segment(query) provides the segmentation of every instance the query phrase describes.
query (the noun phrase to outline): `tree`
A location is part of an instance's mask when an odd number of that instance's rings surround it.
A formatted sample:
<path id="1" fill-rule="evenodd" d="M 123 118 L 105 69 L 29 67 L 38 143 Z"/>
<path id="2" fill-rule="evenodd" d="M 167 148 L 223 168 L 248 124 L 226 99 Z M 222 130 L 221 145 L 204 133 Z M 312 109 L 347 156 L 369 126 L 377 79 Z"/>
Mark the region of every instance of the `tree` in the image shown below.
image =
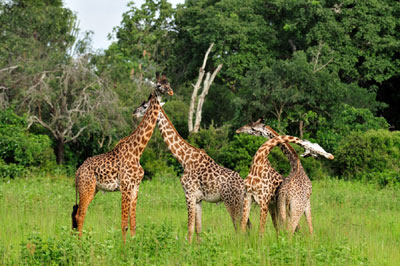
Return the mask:
<path id="1" fill-rule="evenodd" d="M 107 87 L 106 82 L 96 75 L 89 65 L 87 56 L 81 56 L 70 60 L 68 64 L 59 65 L 51 72 L 43 72 L 38 82 L 31 86 L 24 95 L 24 103 L 28 113 L 29 127 L 34 123 L 38 123 L 48 130 L 56 140 L 56 153 L 57 163 L 61 164 L 64 160 L 64 146 L 65 144 L 78 138 L 82 132 L 90 126 L 89 123 L 85 125 L 84 121 L 89 119 L 94 120 L 98 120 L 101 125 L 101 118 L 93 115 L 105 109 L 114 110 L 117 97 Z"/>
<path id="2" fill-rule="evenodd" d="M 177 80 L 182 81 L 195 79 L 198 68 L 202 63 L 204 57 L 204 53 L 211 43 L 215 43 L 214 50 L 214 55 L 208 59 L 211 66 L 222 64 L 225 66 L 220 75 L 220 80 L 227 85 L 234 91 L 237 82 L 245 74 L 247 70 L 253 67 L 263 65 L 268 61 L 274 51 L 274 46 L 277 40 L 275 32 L 268 21 L 264 21 L 263 14 L 265 11 L 262 1 L 257 0 L 247 1 L 245 6 L 240 0 L 228 0 L 216 1 L 201 0 L 197 1 L 186 1 L 184 5 L 178 6 L 176 12 L 175 21 L 177 34 L 176 41 L 173 52 L 173 63 L 170 67 L 177 75 Z"/>
<path id="3" fill-rule="evenodd" d="M 61 0 L 43 0 L 37 1 L 25 0 L 0 1 L 0 30 L 2 33 L 0 36 L 0 86 L 3 99 L 6 99 L 8 103 L 15 100 L 19 103 L 23 89 L 30 86 L 35 82 L 36 74 L 45 71 L 50 71 L 54 65 L 63 61 L 66 57 L 67 52 L 75 42 L 77 31 L 75 26 L 76 18 L 72 11 L 62 6 L 63 4 Z"/>
<path id="4" fill-rule="evenodd" d="M 208 93 L 209 89 L 213 82 L 216 76 L 221 69 L 223 64 L 219 64 L 217 68 L 212 72 L 214 73 L 207 72 L 205 79 L 204 80 L 205 69 L 209 53 L 212 49 L 214 43 L 211 43 L 204 57 L 203 63 L 199 70 L 199 75 L 196 84 L 193 85 L 193 90 L 191 99 L 190 104 L 188 118 L 188 128 L 189 132 L 193 132 L 195 133 L 199 131 L 202 118 L 202 111 L 205 98 Z M 201 86 L 202 81 L 203 83 L 203 89 L 199 97 L 198 92 Z M 197 106 L 196 113 L 194 108 L 197 98 L 198 97 Z M 193 115 L 195 112 L 195 121 L 193 125 Z"/>

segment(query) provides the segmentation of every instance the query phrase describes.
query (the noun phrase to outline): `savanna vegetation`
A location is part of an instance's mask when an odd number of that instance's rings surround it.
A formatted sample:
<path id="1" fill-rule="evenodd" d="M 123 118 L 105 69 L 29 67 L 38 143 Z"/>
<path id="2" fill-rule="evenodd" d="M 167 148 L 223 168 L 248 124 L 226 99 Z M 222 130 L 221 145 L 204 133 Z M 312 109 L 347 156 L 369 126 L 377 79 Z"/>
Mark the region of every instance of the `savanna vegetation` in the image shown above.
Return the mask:
<path id="1" fill-rule="evenodd" d="M 151 180 L 143 181 L 140 190 L 137 211 L 137 233 L 135 238 L 128 238 L 125 246 L 121 240 L 120 217 L 121 202 L 119 193 L 99 193 L 89 207 L 82 240 L 78 240 L 77 236 L 70 233 L 71 219 L 70 221 L 71 199 L 74 194 L 73 179 L 58 176 L 11 179 L 3 179 L 0 184 L 0 262 L 4 265 L 72 265 L 78 264 L 89 265 L 274 265 L 396 265 L 400 258 L 398 251 L 400 235 L 400 226 L 398 222 L 400 215 L 400 197 L 398 191 L 392 188 L 381 189 L 371 185 L 334 179 L 326 179 L 313 182 L 313 192 L 312 196 L 314 235 L 310 238 L 305 219 L 300 220 L 301 230 L 291 238 L 283 233 L 277 238 L 270 219 L 267 221 L 265 237 L 259 238 L 257 230 L 251 230 L 249 234 L 235 234 L 230 218 L 223 204 L 203 204 L 203 230 L 201 243 L 189 245 L 185 239 L 187 232 L 187 218 L 184 194 L 177 176 L 158 174 Z M 259 209 L 254 207 L 250 217 L 254 227 L 258 226 Z"/>
<path id="2" fill-rule="evenodd" d="M 400 134 L 400 118 L 398 85 L 400 80 L 400 1 L 378 1 L 332 0 L 310 1 L 251 0 L 246 2 L 233 0 L 188 0 L 174 8 L 167 0 L 148 0 L 139 8 L 132 3 L 110 35 L 113 41 L 106 50 L 96 51 L 91 48 L 91 32 L 80 32 L 77 16 L 59 0 L 0 0 L 0 198 L 1 204 L 0 249 L 3 264 L 73 264 L 77 263 L 180 264 L 360 264 L 364 263 L 392 265 L 399 261 L 395 248 L 399 246 L 399 234 Z M 88 157 L 112 149 L 119 139 L 129 134 L 139 123 L 130 114 L 150 94 L 150 82 L 158 71 L 166 73 L 175 94 L 165 98 L 164 109 L 181 135 L 195 146 L 204 149 L 217 162 L 246 176 L 254 153 L 265 140 L 258 137 L 234 134 L 236 128 L 261 117 L 279 133 L 298 136 L 320 144 L 325 150 L 335 155 L 334 161 L 310 158 L 301 159 L 314 187 L 312 200 L 316 236 L 310 238 L 304 229 L 291 240 L 283 234 L 276 239 L 270 224 L 265 238 L 259 240 L 254 231 L 248 236 L 235 235 L 224 207 L 205 204 L 204 221 L 206 228 L 203 244 L 188 246 L 184 240 L 186 220 L 183 192 L 177 180 L 183 170 L 169 152 L 157 128 L 141 159 L 146 180 L 140 188 L 137 237 L 123 247 L 119 237 L 120 197 L 118 193 L 97 196 L 89 208 L 84 241 L 79 242 L 70 233 L 70 211 L 75 199 L 73 180 L 75 169 Z M 199 131 L 193 132 L 187 124 L 191 98 L 206 51 L 213 42 L 204 71 L 212 73 L 222 64 L 205 98 Z M 281 152 L 276 148 L 270 157 L 275 168 L 285 175 L 289 172 L 289 165 Z"/>

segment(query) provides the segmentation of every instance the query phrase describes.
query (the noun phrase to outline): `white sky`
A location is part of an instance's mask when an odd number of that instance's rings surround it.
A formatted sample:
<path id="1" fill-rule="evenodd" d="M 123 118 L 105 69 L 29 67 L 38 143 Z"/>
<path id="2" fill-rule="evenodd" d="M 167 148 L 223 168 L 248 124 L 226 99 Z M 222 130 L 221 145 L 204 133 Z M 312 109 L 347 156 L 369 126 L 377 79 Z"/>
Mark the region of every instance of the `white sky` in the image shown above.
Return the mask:
<path id="1" fill-rule="evenodd" d="M 94 32 L 92 36 L 92 44 L 94 49 L 106 49 L 112 42 L 108 40 L 107 35 L 112 32 L 114 27 L 120 25 L 122 18 L 122 14 L 128 10 L 127 3 L 128 5 L 129 0 L 63 0 L 65 6 L 77 14 L 77 16 L 79 23 L 79 27 L 82 31 L 86 31 L 90 30 Z M 185 0 L 168 0 L 175 7 L 177 3 L 183 3 Z M 144 0 L 135 0 L 136 6 L 139 7 L 144 3 Z"/>

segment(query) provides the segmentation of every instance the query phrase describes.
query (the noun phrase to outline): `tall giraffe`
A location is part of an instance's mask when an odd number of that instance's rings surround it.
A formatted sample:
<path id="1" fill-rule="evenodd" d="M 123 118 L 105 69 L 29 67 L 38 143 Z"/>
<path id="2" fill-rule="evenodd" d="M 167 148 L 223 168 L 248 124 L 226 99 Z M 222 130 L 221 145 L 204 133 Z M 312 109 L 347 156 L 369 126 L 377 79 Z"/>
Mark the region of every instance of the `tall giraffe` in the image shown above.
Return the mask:
<path id="1" fill-rule="evenodd" d="M 301 216 L 304 212 L 307 221 L 310 233 L 313 233 L 310 199 L 312 191 L 312 186 L 311 182 L 303 168 L 296 152 L 288 143 L 278 144 L 278 145 L 289 160 L 291 166 L 291 170 L 288 176 L 277 189 L 275 196 L 278 199 L 273 199 L 269 205 L 269 209 L 274 226 L 278 233 L 279 228 L 278 221 L 286 225 L 286 215 L 288 214 L 289 219 L 288 224 L 289 230 L 293 233 L 297 226 Z M 260 119 L 255 122 L 252 122 L 243 126 L 236 131 L 236 133 L 245 133 L 253 135 L 262 136 L 270 139 L 280 135 L 270 127 L 265 125 L 261 119 Z M 316 156 L 320 155 L 333 160 L 333 156 L 321 148 L 316 147 L 317 144 L 313 143 L 314 148 L 312 152 L 306 148 L 306 155 L 311 155 Z M 318 150 L 318 154 L 314 153 Z"/>
<path id="2" fill-rule="evenodd" d="M 199 234 L 201 233 L 201 229 L 202 201 L 215 203 L 223 201 L 231 217 L 233 223 L 236 229 L 240 219 L 244 194 L 244 182 L 238 173 L 217 164 L 204 150 L 193 147 L 181 137 L 171 122 L 162 107 L 158 119 L 158 125 L 163 138 L 168 148 L 184 169 L 184 173 L 180 180 L 184 190 L 188 213 L 188 240 L 191 244 L 194 232 L 196 229 L 197 239 L 200 240 Z M 148 103 L 144 102 L 132 115 L 139 117 L 147 110 Z M 248 227 L 251 224 L 246 220 Z"/>
<path id="3" fill-rule="evenodd" d="M 110 192 L 120 190 L 122 194 L 122 216 L 121 223 L 123 240 L 126 241 L 126 232 L 128 229 L 128 221 L 129 219 L 131 236 L 134 236 L 136 229 L 136 208 L 139 186 L 144 174 L 143 169 L 140 164 L 140 158 L 147 144 L 151 137 L 157 122 L 157 118 L 161 107 L 159 103 L 162 94 L 168 93 L 173 96 L 173 92 L 164 74 L 161 77 L 157 75 L 157 81 L 156 88 L 149 98 L 149 108 L 137 128 L 128 136 L 120 140 L 114 149 L 106 153 L 87 158 L 81 166 L 76 170 L 76 189 L 79 194 L 79 206 L 75 205 L 72 215 L 73 222 L 73 228 L 77 228 L 81 237 L 82 229 L 87 208 L 89 204 L 99 190 Z"/>
<path id="4" fill-rule="evenodd" d="M 241 224 L 242 229 L 244 232 L 249 215 L 252 199 L 260 206 L 260 218 L 259 231 L 261 235 L 264 231 L 266 218 L 269 206 L 276 192 L 276 190 L 283 181 L 283 177 L 276 171 L 272 167 L 268 159 L 269 152 L 274 147 L 279 144 L 290 142 L 298 144 L 305 147 L 311 152 L 318 152 L 313 150 L 314 147 L 307 142 L 296 137 L 288 136 L 277 136 L 265 142 L 258 150 L 254 156 L 250 171 L 245 181 L 245 196 L 243 204 L 243 212 Z"/>

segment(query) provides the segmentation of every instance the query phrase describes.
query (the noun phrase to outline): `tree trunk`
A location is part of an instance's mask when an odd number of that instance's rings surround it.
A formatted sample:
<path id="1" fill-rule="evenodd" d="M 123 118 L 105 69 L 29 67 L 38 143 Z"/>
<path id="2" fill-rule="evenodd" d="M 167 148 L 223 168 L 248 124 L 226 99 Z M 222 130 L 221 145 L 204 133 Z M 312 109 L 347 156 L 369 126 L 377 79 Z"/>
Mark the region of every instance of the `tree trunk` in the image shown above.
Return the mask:
<path id="1" fill-rule="evenodd" d="M 214 44 L 215 43 L 211 43 L 204 57 L 202 66 L 201 67 L 200 66 L 198 79 L 195 85 L 193 85 L 194 89 L 192 93 L 192 94 L 189 111 L 188 116 L 188 127 L 189 133 L 193 131 L 193 116 L 195 109 L 195 105 L 197 97 L 198 91 L 200 88 L 205 73 L 205 69 L 208 58 L 208 56 Z"/>
<path id="2" fill-rule="evenodd" d="M 303 139 L 303 122 L 304 121 L 300 120 L 299 125 L 299 135 L 300 139 Z"/>
<path id="3" fill-rule="evenodd" d="M 56 161 L 59 165 L 64 163 L 64 144 L 65 146 L 64 139 L 61 137 L 59 137 L 56 141 Z"/>
<path id="4" fill-rule="evenodd" d="M 202 114 L 203 104 L 205 100 L 205 98 L 208 93 L 210 87 L 215 77 L 221 69 L 222 68 L 222 64 L 221 64 L 216 68 L 211 76 L 209 72 L 206 75 L 206 77 L 203 84 L 203 90 L 199 98 L 197 107 L 195 124 L 193 130 L 193 132 L 198 132 L 200 127 L 200 125 L 202 118 Z"/>

